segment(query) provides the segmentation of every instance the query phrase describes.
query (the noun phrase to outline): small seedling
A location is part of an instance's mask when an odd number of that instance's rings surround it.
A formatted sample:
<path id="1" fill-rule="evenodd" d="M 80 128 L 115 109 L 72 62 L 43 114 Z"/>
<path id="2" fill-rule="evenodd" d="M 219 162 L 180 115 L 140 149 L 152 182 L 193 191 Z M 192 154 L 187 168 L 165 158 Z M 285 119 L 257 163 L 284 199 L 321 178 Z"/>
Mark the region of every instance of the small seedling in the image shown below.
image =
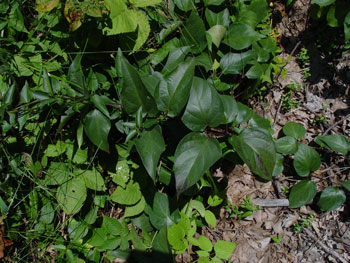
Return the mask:
<path id="1" fill-rule="evenodd" d="M 282 238 L 279 236 L 273 236 L 275 237 L 271 237 L 271 238 L 274 243 L 278 243 L 281 242 Z"/>
<path id="2" fill-rule="evenodd" d="M 295 232 L 301 233 L 302 229 L 305 228 L 309 227 L 311 226 L 313 221 L 314 221 L 314 217 L 313 215 L 309 215 L 306 219 L 303 215 L 299 222 L 292 225 L 292 230 Z"/>
<path id="3" fill-rule="evenodd" d="M 252 200 L 250 196 L 246 196 L 248 197 L 244 198 L 243 203 L 238 206 L 233 206 L 232 205 L 229 201 L 230 204 L 227 206 L 226 205 L 226 210 L 230 215 L 230 217 L 236 217 L 239 223 L 243 218 L 246 218 L 252 215 L 254 211 L 258 211 L 260 208 L 259 206 L 255 206 L 252 202 Z M 231 207 L 229 206 L 230 205 L 231 205 Z"/>
<path id="4" fill-rule="evenodd" d="M 290 110 L 294 108 L 299 107 L 300 103 L 293 99 L 292 98 L 295 92 L 301 89 L 301 84 L 299 83 L 293 82 L 285 87 L 285 88 L 287 91 L 283 96 L 281 99 L 282 101 L 282 108 L 285 110 Z"/>

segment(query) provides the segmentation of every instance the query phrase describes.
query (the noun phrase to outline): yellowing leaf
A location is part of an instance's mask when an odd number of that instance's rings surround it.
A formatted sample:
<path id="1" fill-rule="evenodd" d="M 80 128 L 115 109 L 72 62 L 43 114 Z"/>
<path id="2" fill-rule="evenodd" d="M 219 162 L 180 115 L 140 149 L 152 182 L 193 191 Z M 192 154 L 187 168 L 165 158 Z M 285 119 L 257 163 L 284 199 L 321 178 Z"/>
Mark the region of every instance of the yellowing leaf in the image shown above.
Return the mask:
<path id="1" fill-rule="evenodd" d="M 68 1 L 65 3 L 64 14 L 65 18 L 66 18 L 70 25 L 70 30 L 73 31 L 77 30 L 82 24 L 82 21 L 84 17 L 84 13 L 80 10 L 76 8 Z"/>
<path id="2" fill-rule="evenodd" d="M 60 0 L 36 0 L 36 8 L 38 12 L 48 12 L 55 8 L 58 4 L 59 4 Z"/>

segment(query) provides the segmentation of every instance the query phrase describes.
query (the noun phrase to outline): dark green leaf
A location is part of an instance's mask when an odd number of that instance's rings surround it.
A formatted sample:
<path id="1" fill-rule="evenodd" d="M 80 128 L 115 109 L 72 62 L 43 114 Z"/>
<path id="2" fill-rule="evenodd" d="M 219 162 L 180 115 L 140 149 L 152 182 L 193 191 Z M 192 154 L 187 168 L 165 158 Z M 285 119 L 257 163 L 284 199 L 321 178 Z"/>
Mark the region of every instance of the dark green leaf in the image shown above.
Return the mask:
<path id="1" fill-rule="evenodd" d="M 166 75 L 173 71 L 179 64 L 183 62 L 185 57 L 188 53 L 190 51 L 191 47 L 187 46 L 183 46 L 183 47 L 176 48 L 170 51 L 168 59 L 162 71 L 162 74 Z"/>
<path id="2" fill-rule="evenodd" d="M 234 136 L 229 139 L 230 144 L 232 144 L 235 149 L 242 160 L 248 165 L 252 172 L 267 180 L 271 180 L 275 165 L 276 161 L 276 153 L 275 144 L 270 133 L 267 130 L 259 128 L 247 128 L 238 136 Z"/>
<path id="3" fill-rule="evenodd" d="M 289 207 L 291 208 L 295 208 L 300 207 L 307 204 L 312 201 L 315 196 L 317 192 L 317 187 L 315 183 L 311 181 L 307 180 L 303 180 L 294 186 L 291 191 L 289 197 Z"/>
<path id="4" fill-rule="evenodd" d="M 86 84 L 85 83 L 83 71 L 81 66 L 81 62 L 82 56 L 83 55 L 79 54 L 77 55 L 76 55 L 72 63 L 69 68 L 67 77 L 70 82 L 74 84 L 75 85 L 72 85 L 75 90 L 82 94 L 87 94 Z"/>
<path id="5" fill-rule="evenodd" d="M 100 95 L 96 95 L 95 93 L 95 95 L 91 97 L 91 101 L 95 106 L 98 109 L 105 115 L 109 118 L 110 118 L 110 115 L 106 105 L 106 103 L 114 103 L 113 100 L 112 100 L 106 96 Z"/>
<path id="6" fill-rule="evenodd" d="M 199 133 L 190 133 L 183 138 L 178 145 L 175 154 L 175 164 L 174 164 L 177 194 L 178 196 L 197 182 L 201 178 L 205 171 L 209 169 L 222 155 L 221 150 L 219 144 L 217 140 L 212 138 L 208 138 L 204 135 Z"/>
<path id="7" fill-rule="evenodd" d="M 350 191 L 350 181 L 343 181 L 345 182 L 341 182 L 341 184 L 346 190 Z"/>
<path id="8" fill-rule="evenodd" d="M 210 51 L 211 49 L 211 43 L 215 43 L 213 44 L 218 48 L 219 48 L 221 41 L 226 31 L 226 28 L 222 25 L 216 25 L 212 27 L 206 32 L 207 36 L 207 40 Z"/>
<path id="9" fill-rule="evenodd" d="M 222 25 L 226 27 L 226 28 L 229 26 L 230 22 L 230 14 L 228 10 L 229 9 L 224 9 L 224 10 L 218 13 L 216 13 L 212 12 L 209 8 L 206 8 L 205 12 L 205 16 L 208 23 L 210 27 L 212 27 L 216 25 Z"/>
<path id="10" fill-rule="evenodd" d="M 258 33 L 250 26 L 242 23 L 237 22 L 232 24 L 231 24 L 226 34 L 226 36 L 223 41 L 223 43 L 224 43 L 236 50 L 242 50 L 249 47 L 251 45 L 260 39 L 264 37 L 264 36 Z"/>
<path id="11" fill-rule="evenodd" d="M 317 152 L 317 151 L 310 147 L 304 144 L 298 144 L 298 149 L 294 156 L 293 165 L 296 171 L 299 176 L 304 177 L 308 176 L 311 171 L 315 171 L 319 169 L 321 164 L 321 161 L 320 156 Z"/>
<path id="12" fill-rule="evenodd" d="M 222 4 L 225 0 L 204 0 L 205 7 L 206 6 L 213 5 L 218 6 Z"/>
<path id="13" fill-rule="evenodd" d="M 224 110 L 224 123 L 222 124 L 227 124 L 233 122 L 237 116 L 238 108 L 236 100 L 231 96 L 225 95 L 220 95 L 221 100 L 223 104 Z"/>
<path id="14" fill-rule="evenodd" d="M 272 177 L 275 177 L 282 173 L 284 169 L 284 167 L 283 163 L 284 159 L 283 155 L 279 154 L 276 154 L 276 161 Z"/>
<path id="15" fill-rule="evenodd" d="M 155 91 L 155 99 L 159 110 L 167 112 L 170 117 L 174 117 L 178 115 L 186 104 L 189 96 L 192 83 L 193 73 L 194 75 L 195 60 L 193 59 L 185 62 L 180 63 L 174 71 L 164 77 Z"/>
<path id="16" fill-rule="evenodd" d="M 98 110 L 96 109 L 87 114 L 85 118 L 84 130 L 90 140 L 97 146 L 101 149 L 109 153 L 109 149 L 108 136 L 111 126 L 110 120 Z"/>
<path id="17" fill-rule="evenodd" d="M 201 18 L 199 16 L 196 10 L 194 10 L 191 14 L 187 21 L 185 22 L 183 31 L 182 32 L 182 36 L 180 40 L 185 46 L 191 46 L 192 50 L 192 52 L 196 53 L 200 53 L 206 46 L 207 42 L 206 41 L 205 27 L 203 22 Z"/>
<path id="18" fill-rule="evenodd" d="M 256 79 L 260 78 L 264 71 L 264 67 L 261 64 L 257 63 L 255 64 L 251 67 L 250 68 L 246 74 L 246 77 L 249 79 Z"/>
<path id="19" fill-rule="evenodd" d="M 242 53 L 228 53 L 223 56 L 220 61 L 220 66 L 222 69 L 224 74 L 238 74 L 243 70 L 246 65 L 253 62 L 255 58 L 255 54 L 250 50 Z"/>
<path id="20" fill-rule="evenodd" d="M 154 100 L 145 87 L 138 72 L 126 59 L 122 54 L 121 50 L 119 50 L 116 62 L 116 67 L 118 71 L 118 74 L 121 78 L 121 84 L 120 82 L 121 90 L 121 101 L 124 108 L 127 113 L 131 114 L 135 112 L 142 106 L 142 109 L 146 112 L 153 114 L 157 112 L 156 107 Z"/>
<path id="21" fill-rule="evenodd" d="M 187 11 L 195 9 L 195 4 L 193 0 L 174 0 L 174 2 L 179 9 L 183 11 Z"/>
<path id="22" fill-rule="evenodd" d="M 328 187 L 322 191 L 320 198 L 317 204 L 323 212 L 324 211 L 328 211 L 336 209 L 342 205 L 345 202 L 346 198 L 344 191 L 339 189 L 335 187 Z"/>
<path id="23" fill-rule="evenodd" d="M 111 200 L 117 203 L 125 205 L 133 205 L 135 204 L 141 199 L 142 195 L 141 193 L 139 184 L 134 182 L 130 181 L 127 185 L 125 189 L 120 186 L 119 185 L 110 197 Z"/>
<path id="24" fill-rule="evenodd" d="M 136 148 L 146 169 L 148 173 L 155 182 L 156 176 L 157 167 L 160 156 L 165 150 L 165 143 L 159 126 L 155 126 L 152 130 L 144 130 L 141 135 L 141 136 L 136 142 Z"/>
<path id="25" fill-rule="evenodd" d="M 283 133 L 288 136 L 292 137 L 296 139 L 300 139 L 303 138 L 306 132 L 305 128 L 300 124 L 298 123 L 292 122 L 288 122 L 283 128 Z"/>
<path id="26" fill-rule="evenodd" d="M 343 154 L 346 155 L 349 149 L 348 145 L 349 143 L 345 136 L 337 134 L 331 134 L 333 135 L 324 136 L 326 135 L 321 135 L 316 137 L 315 142 L 324 147 L 329 148 L 335 151 Z"/>
<path id="27" fill-rule="evenodd" d="M 239 102 L 237 104 L 237 116 L 235 122 L 236 124 L 240 124 L 244 122 L 247 122 L 253 117 L 254 113 L 249 107 Z"/>
<path id="28" fill-rule="evenodd" d="M 170 208 L 169 199 L 167 195 L 162 193 L 156 192 L 153 201 L 152 211 L 150 215 L 150 220 L 152 224 L 155 228 L 159 230 L 163 228 L 164 224 L 165 225 L 169 226 L 175 223 L 174 218 L 171 214 Z"/>
<path id="29" fill-rule="evenodd" d="M 297 152 L 298 148 L 298 144 L 295 138 L 288 136 L 286 136 L 279 139 L 275 142 L 276 144 L 276 148 L 277 152 L 285 154 L 294 154 Z"/>
<path id="30" fill-rule="evenodd" d="M 189 101 L 188 101 L 183 117 L 181 119 L 186 126 L 193 131 L 199 131 L 204 129 L 208 126 L 211 127 L 215 127 L 219 125 L 223 122 L 224 116 L 224 108 L 220 98 L 216 90 L 211 83 L 207 80 L 195 77 L 193 81 Z"/>

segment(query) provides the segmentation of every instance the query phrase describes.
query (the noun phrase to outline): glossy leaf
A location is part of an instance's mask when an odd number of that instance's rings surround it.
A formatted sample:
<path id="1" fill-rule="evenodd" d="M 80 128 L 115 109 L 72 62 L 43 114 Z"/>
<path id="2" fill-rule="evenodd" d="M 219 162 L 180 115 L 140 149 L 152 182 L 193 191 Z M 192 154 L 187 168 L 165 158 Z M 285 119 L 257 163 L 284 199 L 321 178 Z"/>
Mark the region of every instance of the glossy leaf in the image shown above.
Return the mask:
<path id="1" fill-rule="evenodd" d="M 324 211 L 328 211 L 336 209 L 341 206 L 345 202 L 346 198 L 344 191 L 339 189 L 335 187 L 328 187 L 322 191 L 320 198 L 317 204 L 323 212 Z"/>
<path id="2" fill-rule="evenodd" d="M 311 147 L 304 144 L 298 144 L 298 149 L 294 156 L 293 165 L 296 171 L 299 176 L 304 177 L 308 176 L 310 172 L 318 170 L 320 168 L 321 162 L 320 155 Z"/>
<path id="3" fill-rule="evenodd" d="M 271 180 L 275 165 L 276 161 L 276 153 L 275 144 L 270 134 L 267 130 L 259 128 L 247 128 L 238 136 L 234 136 L 229 139 L 230 144 L 232 144 L 234 148 L 237 152 L 240 157 L 248 166 L 252 171 L 254 173 L 267 180 Z"/>
<path id="4" fill-rule="evenodd" d="M 179 9 L 183 11 L 189 11 L 195 9 L 195 4 L 193 0 L 174 0 L 174 2 Z"/>
<path id="5" fill-rule="evenodd" d="M 193 11 L 192 11 L 190 16 L 186 22 L 185 22 L 183 31 L 182 32 L 181 42 L 186 46 L 191 46 L 193 52 L 195 53 L 199 53 L 205 48 L 207 43 L 206 40 L 205 28 L 204 24 L 202 20 L 199 16 L 196 10 L 195 10 Z"/>
<path id="6" fill-rule="evenodd" d="M 113 100 L 112 100 L 106 96 L 100 95 L 95 94 L 95 95 L 91 97 L 91 101 L 99 111 L 100 111 L 109 118 L 110 118 L 110 115 L 106 105 L 108 104 L 106 103 L 114 103 Z"/>
<path id="7" fill-rule="evenodd" d="M 222 69 L 224 74 L 239 74 L 244 68 L 247 64 L 252 63 L 255 57 L 254 53 L 250 50 L 242 53 L 228 53 L 223 56 L 220 61 L 220 66 Z"/>
<path id="8" fill-rule="evenodd" d="M 179 64 L 176 69 L 169 74 L 162 78 L 160 83 L 155 92 L 155 99 L 159 110 L 167 112 L 170 117 L 174 117 L 178 115 L 182 110 L 186 104 L 189 97 L 191 88 L 194 71 L 195 63 L 194 59 L 184 62 Z"/>
<path id="9" fill-rule="evenodd" d="M 341 182 L 341 184 L 344 188 L 350 192 L 350 181 L 343 181 L 345 182 Z"/>
<path id="10" fill-rule="evenodd" d="M 170 51 L 169 54 L 168 59 L 162 71 L 163 74 L 166 75 L 172 72 L 179 64 L 183 62 L 185 57 L 191 49 L 190 46 L 181 46 L 183 47 L 176 48 Z"/>
<path id="11" fill-rule="evenodd" d="M 206 6 L 211 5 L 218 6 L 222 4 L 225 0 L 204 0 L 205 7 Z"/>
<path id="12" fill-rule="evenodd" d="M 199 133 L 190 133 L 183 138 L 178 145 L 175 154 L 174 168 L 175 172 L 176 187 L 178 196 L 197 182 L 201 178 L 205 171 L 209 169 L 222 155 L 220 146 L 217 140 L 212 138 L 208 138 L 204 135 Z"/>
<path id="13" fill-rule="evenodd" d="M 307 180 L 303 180 L 294 186 L 291 190 L 289 197 L 289 207 L 291 208 L 295 208 L 300 207 L 307 204 L 311 202 L 315 196 L 317 192 L 317 187 L 315 183 L 311 181 Z"/>
<path id="14" fill-rule="evenodd" d="M 165 150 L 165 143 L 159 126 L 156 126 L 150 130 L 145 129 L 142 133 L 140 137 L 136 142 L 136 148 L 147 171 L 151 178 L 155 181 L 156 179 L 156 175 L 157 167 L 160 156 Z"/>
<path id="15" fill-rule="evenodd" d="M 298 144 L 295 138 L 288 136 L 284 136 L 276 141 L 275 143 L 277 152 L 285 154 L 295 154 L 298 149 Z"/>
<path id="16" fill-rule="evenodd" d="M 284 169 L 284 164 L 283 166 L 284 159 L 283 155 L 279 154 L 276 154 L 276 161 L 272 176 L 273 177 L 275 177 L 282 173 Z"/>
<path id="17" fill-rule="evenodd" d="M 87 114 L 85 118 L 84 129 L 85 132 L 89 139 L 97 146 L 101 149 L 107 152 L 109 152 L 109 150 L 108 135 L 111 128 L 111 124 L 109 119 L 98 110 L 96 109 Z"/>
<path id="18" fill-rule="evenodd" d="M 193 81 L 189 101 L 188 101 L 183 117 L 181 119 L 186 126 L 193 131 L 199 131 L 204 129 L 208 126 L 211 127 L 215 127 L 219 125 L 223 122 L 224 117 L 223 113 L 224 109 L 223 105 L 218 93 L 211 83 L 207 80 L 195 77 Z"/>
<path id="19" fill-rule="evenodd" d="M 80 54 L 78 55 L 76 55 L 69 68 L 67 77 L 69 81 L 73 83 L 72 87 L 77 91 L 82 94 L 86 94 L 87 92 L 86 83 L 85 85 L 84 75 L 82 70 L 81 63 L 82 55 Z"/>
<path id="20" fill-rule="evenodd" d="M 87 194 L 86 187 L 84 182 L 82 178 L 78 177 L 76 177 L 64 183 L 58 187 L 56 197 L 59 204 L 65 212 L 67 214 L 73 214 L 78 212 L 81 208 L 86 198 Z"/>
<path id="21" fill-rule="evenodd" d="M 346 155 L 349 149 L 349 141 L 347 140 L 345 136 L 338 134 L 332 134 L 332 135 L 325 136 L 327 135 L 321 135 L 316 137 L 315 142 L 324 147 L 329 148 L 344 155 Z"/>
<path id="22" fill-rule="evenodd" d="M 296 139 L 300 139 L 303 138 L 306 132 L 305 128 L 300 124 L 295 122 L 288 122 L 287 124 L 283 126 L 283 133 L 288 136 L 292 137 Z"/>
<path id="23" fill-rule="evenodd" d="M 119 50 L 116 62 L 116 66 L 118 70 L 118 74 L 121 78 L 121 84 L 120 82 L 121 90 L 121 100 L 123 107 L 127 113 L 131 114 L 137 111 L 141 106 L 144 111 L 150 113 L 156 113 L 156 106 L 154 100 L 148 92 L 144 85 L 138 72 L 126 59 L 122 54 L 121 50 Z"/>
<path id="24" fill-rule="evenodd" d="M 227 124 L 233 122 L 235 119 L 237 115 L 238 110 L 238 106 L 236 101 L 232 96 L 224 95 L 220 95 L 221 100 L 224 108 L 224 123 L 222 124 Z"/>
<path id="25" fill-rule="evenodd" d="M 169 198 L 167 195 L 159 192 L 156 192 L 156 193 L 153 200 L 152 211 L 149 216 L 150 216 L 150 220 L 152 224 L 155 228 L 159 230 L 163 228 L 164 225 L 170 226 L 175 223 L 175 220 L 172 214 L 171 214 Z"/>
<path id="26" fill-rule="evenodd" d="M 226 29 L 224 26 L 220 25 L 216 25 L 212 27 L 206 32 L 207 34 L 207 39 L 209 48 L 211 49 L 211 43 L 213 43 L 217 48 L 219 47 L 225 33 L 226 33 Z"/>
<path id="27" fill-rule="evenodd" d="M 230 25 L 230 26 L 223 41 L 225 44 L 236 50 L 242 50 L 249 47 L 251 45 L 260 39 L 264 37 L 265 36 L 258 33 L 250 26 L 246 24 L 240 23 L 234 23 Z"/>
<path id="28" fill-rule="evenodd" d="M 226 28 L 229 26 L 230 22 L 230 14 L 228 10 L 229 9 L 224 9 L 224 10 L 218 13 L 215 13 L 208 8 L 206 8 L 205 12 L 205 16 L 208 23 L 210 27 L 212 27 L 216 25 L 222 25 L 226 27 Z"/>

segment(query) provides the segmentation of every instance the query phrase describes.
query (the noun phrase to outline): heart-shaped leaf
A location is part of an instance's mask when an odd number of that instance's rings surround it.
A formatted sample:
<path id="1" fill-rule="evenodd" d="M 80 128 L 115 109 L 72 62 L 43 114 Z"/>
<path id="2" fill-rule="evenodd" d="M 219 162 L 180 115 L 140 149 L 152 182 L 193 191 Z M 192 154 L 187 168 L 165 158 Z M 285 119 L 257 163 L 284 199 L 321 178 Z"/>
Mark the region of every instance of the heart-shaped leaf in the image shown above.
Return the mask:
<path id="1" fill-rule="evenodd" d="M 276 144 L 276 148 L 277 152 L 285 154 L 295 154 L 298 149 L 298 144 L 295 138 L 288 136 L 286 136 L 279 139 L 275 142 Z"/>
<path id="2" fill-rule="evenodd" d="M 304 144 L 298 144 L 298 149 L 294 156 L 293 165 L 296 171 L 299 176 L 304 177 L 308 176 L 311 171 L 315 171 L 319 169 L 321 164 L 321 161 L 320 156 L 317 152 L 317 151 L 310 147 Z"/>
<path id="3" fill-rule="evenodd" d="M 296 139 L 300 139 L 303 138 L 306 132 L 305 128 L 300 124 L 295 122 L 288 122 L 283 128 L 283 133 L 288 136 L 292 137 Z"/>
<path id="4" fill-rule="evenodd" d="M 317 204 L 323 212 L 324 211 L 328 211 L 336 209 L 342 205 L 345 202 L 346 198 L 344 191 L 335 187 L 328 187 L 322 191 L 320 198 Z"/>
<path id="5" fill-rule="evenodd" d="M 56 195 L 57 200 L 59 204 L 65 212 L 67 214 L 73 214 L 78 212 L 81 208 L 86 198 L 87 194 L 87 192 L 84 180 L 80 177 L 76 177 L 64 183 L 58 187 Z"/>
<path id="6" fill-rule="evenodd" d="M 250 50 L 242 53 L 228 53 L 223 56 L 220 61 L 220 66 L 222 69 L 224 74 L 239 74 L 244 68 L 248 63 L 253 63 L 254 57 L 255 59 L 255 54 Z"/>
<path id="7" fill-rule="evenodd" d="M 101 149 L 107 152 L 109 152 L 109 150 L 108 135 L 111 128 L 111 124 L 109 119 L 98 110 L 96 109 L 87 114 L 85 118 L 84 130 L 89 139 L 97 146 Z"/>
<path id="8" fill-rule="evenodd" d="M 187 104 L 186 109 L 182 118 L 183 123 L 190 129 L 194 131 L 199 131 L 204 129 L 208 126 L 211 127 L 215 127 L 221 124 L 224 118 L 224 108 L 222 104 L 221 100 L 217 92 L 213 86 L 206 80 L 199 78 L 195 77 L 193 80 L 190 96 L 189 100 Z"/>
<path id="9" fill-rule="evenodd" d="M 262 35 L 257 32 L 250 26 L 249 25 L 238 22 L 231 24 L 226 34 L 226 36 L 222 42 L 236 50 L 242 50 L 249 47 L 251 45 L 260 39 L 264 37 L 264 35 Z"/>
<path id="10" fill-rule="evenodd" d="M 307 180 L 303 180 L 294 186 L 291 191 L 289 197 L 289 207 L 291 208 L 295 208 L 300 207 L 312 201 L 312 200 L 315 196 L 317 192 L 317 187 L 315 183 L 311 181 Z"/>
<path id="11" fill-rule="evenodd" d="M 209 169 L 222 155 L 220 146 L 217 140 L 212 138 L 208 138 L 202 134 L 193 132 L 185 136 L 180 142 L 177 147 L 175 154 L 175 162 L 174 166 L 177 194 L 178 196 L 197 182 L 201 178 L 205 171 Z"/>
<path id="12" fill-rule="evenodd" d="M 267 130 L 259 128 L 247 128 L 238 136 L 234 136 L 229 139 L 230 144 L 232 144 L 235 149 L 242 160 L 248 165 L 252 172 L 267 180 L 271 180 L 273 173 L 276 161 L 276 153 L 275 144 L 270 133 Z"/>

